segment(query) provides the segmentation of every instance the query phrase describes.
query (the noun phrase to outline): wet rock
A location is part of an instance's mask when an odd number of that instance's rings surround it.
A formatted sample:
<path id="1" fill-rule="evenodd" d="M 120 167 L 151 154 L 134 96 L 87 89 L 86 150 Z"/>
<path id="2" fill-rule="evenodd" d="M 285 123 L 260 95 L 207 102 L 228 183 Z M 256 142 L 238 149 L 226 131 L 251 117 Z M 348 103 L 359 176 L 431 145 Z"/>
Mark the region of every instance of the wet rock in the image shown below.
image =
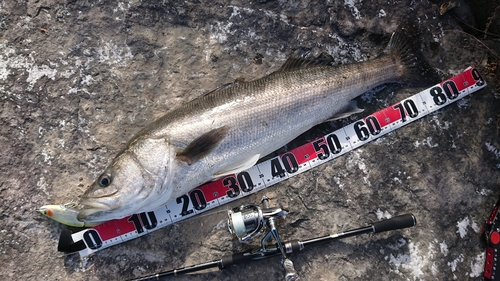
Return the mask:
<path id="1" fill-rule="evenodd" d="M 231 206 L 258 201 L 266 193 L 273 204 L 285 204 L 291 211 L 280 230 L 283 240 L 304 239 L 344 231 L 399 214 L 411 212 L 417 217 L 418 226 L 405 230 L 354 237 L 307 249 L 291 257 L 302 280 L 481 280 L 485 250 L 479 241 L 480 229 L 498 195 L 500 153 L 498 108 L 499 89 L 498 44 L 488 38 L 466 33 L 453 17 L 439 14 L 438 4 L 427 1 L 240 1 L 128 1 L 116 3 L 109 1 L 4 1 L 0 2 L 0 187 L 0 276 L 6 280 L 122 280 L 216 259 L 259 243 L 258 239 L 242 246 L 229 235 L 225 221 L 225 205 L 218 212 L 169 226 L 142 237 L 109 248 L 83 259 L 57 252 L 57 242 L 63 226 L 35 212 L 40 205 L 65 203 L 80 196 L 112 158 L 138 130 L 170 109 L 220 85 L 242 78 L 247 82 L 277 70 L 292 51 L 300 49 L 315 55 L 324 55 L 333 64 L 352 63 L 373 58 L 380 54 L 398 24 L 410 18 L 417 22 L 422 32 L 421 46 L 427 58 L 443 80 L 474 64 L 489 84 L 487 88 L 341 157 L 258 193 L 234 202 Z M 280 280 L 283 276 L 279 257 L 220 271 L 209 271 L 176 278 L 180 280 Z M 422 89 L 389 84 L 359 98 L 358 103 L 371 113 L 412 95 Z M 279 151 L 286 151 L 365 116 L 361 115 L 317 126 Z M 491 7 L 482 10 L 470 3 L 472 11 L 497 11 L 478 15 L 481 30 L 497 34 L 498 4 L 490 0 Z"/>

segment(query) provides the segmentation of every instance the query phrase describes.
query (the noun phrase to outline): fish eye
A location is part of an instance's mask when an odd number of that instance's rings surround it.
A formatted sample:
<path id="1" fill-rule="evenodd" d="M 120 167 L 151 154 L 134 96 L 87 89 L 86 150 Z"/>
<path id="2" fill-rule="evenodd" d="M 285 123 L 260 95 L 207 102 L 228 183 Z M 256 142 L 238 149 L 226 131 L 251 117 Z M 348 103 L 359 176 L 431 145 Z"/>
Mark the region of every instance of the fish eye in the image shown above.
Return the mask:
<path id="1" fill-rule="evenodd" d="M 110 175 L 106 173 L 100 176 L 98 180 L 98 184 L 102 187 L 106 187 L 110 185 L 112 180 Z"/>

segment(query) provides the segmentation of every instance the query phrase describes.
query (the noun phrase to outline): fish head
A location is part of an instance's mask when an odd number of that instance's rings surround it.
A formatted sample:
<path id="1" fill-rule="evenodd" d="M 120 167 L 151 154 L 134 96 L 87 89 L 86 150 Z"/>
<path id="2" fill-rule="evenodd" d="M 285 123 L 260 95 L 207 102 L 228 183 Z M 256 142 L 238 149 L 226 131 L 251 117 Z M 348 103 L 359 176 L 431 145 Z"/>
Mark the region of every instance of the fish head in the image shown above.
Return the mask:
<path id="1" fill-rule="evenodd" d="M 152 211 L 168 201 L 172 192 L 172 158 L 176 155 L 165 140 L 151 140 L 147 139 L 135 143 L 116 157 L 113 161 L 81 197 L 80 206 L 84 206 L 77 215 L 78 221 L 89 222 L 101 222 L 125 217 L 139 212 Z"/>

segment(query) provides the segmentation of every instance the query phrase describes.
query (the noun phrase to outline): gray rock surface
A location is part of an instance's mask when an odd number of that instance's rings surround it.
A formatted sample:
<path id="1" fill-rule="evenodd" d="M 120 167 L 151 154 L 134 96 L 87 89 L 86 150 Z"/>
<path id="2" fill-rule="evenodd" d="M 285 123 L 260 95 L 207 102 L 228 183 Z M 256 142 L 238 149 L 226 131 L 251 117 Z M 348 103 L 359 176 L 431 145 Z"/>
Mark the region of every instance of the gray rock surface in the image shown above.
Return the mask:
<path id="1" fill-rule="evenodd" d="M 421 45 L 427 58 L 444 80 L 470 65 L 476 65 L 489 84 L 487 88 L 341 157 L 258 193 L 234 202 L 232 206 L 259 201 L 263 194 L 292 211 L 280 229 L 283 240 L 308 238 L 357 228 L 386 217 L 411 212 L 417 217 L 418 225 L 405 230 L 354 237 L 307 249 L 291 257 L 302 280 L 482 280 L 484 248 L 480 241 L 481 228 L 497 198 L 500 183 L 499 98 L 498 38 L 466 34 L 451 14 L 439 15 L 437 5 L 425 0 L 383 1 L 247 1 L 104 1 L 2 0 L 0 5 L 0 279 L 7 280 L 123 280 L 214 259 L 250 247 L 238 243 L 228 234 L 224 211 L 178 223 L 134 240 L 101 251 L 85 259 L 57 252 L 58 239 L 63 226 L 35 212 L 41 205 L 64 203 L 79 197 L 135 132 L 170 109 L 222 84 L 241 78 L 252 80 L 276 70 L 294 49 L 300 49 L 314 56 L 324 53 L 331 55 L 335 64 L 356 62 L 373 58 L 381 52 L 398 24 L 409 18 L 415 18 L 423 32 Z M 180 280 L 281 280 L 283 274 L 279 257 L 220 271 L 215 270 L 176 278 Z M 388 85 L 358 99 L 366 113 L 374 112 L 421 90 L 400 85 Z M 361 118 L 364 114 L 315 127 L 289 146 L 298 145 Z M 488 6 L 472 8 L 499 17 L 498 1 L 489 1 Z M 487 18 L 483 16 L 478 29 L 485 30 Z M 258 238 L 248 244 L 258 245 Z"/>

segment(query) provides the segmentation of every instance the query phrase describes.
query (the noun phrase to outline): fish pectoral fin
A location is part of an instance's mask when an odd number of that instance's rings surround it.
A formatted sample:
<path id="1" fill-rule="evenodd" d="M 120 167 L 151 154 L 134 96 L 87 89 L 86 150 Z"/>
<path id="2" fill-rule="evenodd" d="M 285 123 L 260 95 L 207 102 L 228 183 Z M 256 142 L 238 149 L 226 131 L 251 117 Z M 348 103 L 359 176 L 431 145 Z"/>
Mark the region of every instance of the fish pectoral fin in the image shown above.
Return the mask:
<path id="1" fill-rule="evenodd" d="M 227 167 L 226 167 L 222 170 L 214 174 L 212 177 L 214 180 L 228 175 L 235 174 L 248 169 L 255 165 L 259 159 L 260 158 L 260 154 L 256 154 L 251 157 L 250 158 L 231 166 Z"/>
<path id="2" fill-rule="evenodd" d="M 202 158 L 208 154 L 226 137 L 229 127 L 230 126 L 222 126 L 224 127 L 217 128 L 203 134 L 195 139 L 184 149 L 176 154 L 176 157 L 180 160 L 187 162 L 189 166 L 190 165 L 195 162 Z"/>
<path id="3" fill-rule="evenodd" d="M 362 109 L 357 106 L 357 102 L 353 100 L 352 99 L 349 103 L 333 116 L 325 121 L 326 122 L 332 121 L 348 117 L 353 114 L 355 114 L 360 113 L 364 111 L 364 109 Z"/>

